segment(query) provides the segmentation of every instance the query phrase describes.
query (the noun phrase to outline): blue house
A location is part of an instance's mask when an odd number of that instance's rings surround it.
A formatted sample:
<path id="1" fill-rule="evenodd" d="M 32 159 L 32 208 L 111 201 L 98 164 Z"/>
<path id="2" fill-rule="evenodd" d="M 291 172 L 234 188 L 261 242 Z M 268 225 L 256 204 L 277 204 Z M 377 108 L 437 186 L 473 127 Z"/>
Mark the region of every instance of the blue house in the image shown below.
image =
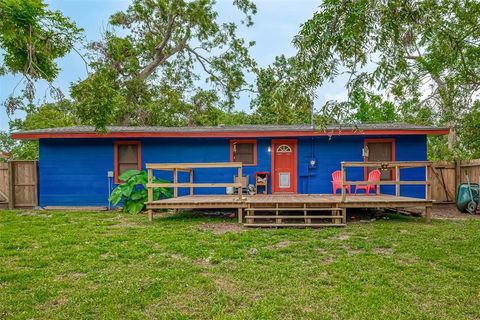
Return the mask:
<path id="1" fill-rule="evenodd" d="M 255 174 L 267 174 L 267 194 L 332 194 L 331 174 L 340 169 L 341 161 L 425 161 L 427 157 L 427 135 L 446 135 L 449 129 L 396 123 L 385 124 L 361 124 L 354 126 L 331 126 L 320 129 L 307 126 L 254 126 L 182 127 L 178 128 L 156 127 L 109 127 L 107 133 L 96 133 L 93 127 L 82 126 L 36 130 L 15 133 L 11 136 L 16 139 L 30 139 L 39 140 L 39 206 L 107 206 L 109 193 L 118 181 L 118 175 L 129 168 L 144 169 L 146 163 L 172 163 L 243 162 L 243 176 L 248 176 L 249 183 L 255 184 Z M 201 169 L 195 172 L 195 182 L 232 182 L 233 170 L 226 168 L 221 170 Z M 402 195 L 413 197 L 424 197 L 425 186 L 402 186 Z M 425 171 L 419 168 L 405 170 L 401 178 L 407 180 L 425 180 Z M 365 180 L 368 173 L 364 168 L 353 168 L 347 172 L 348 180 Z M 210 193 L 226 194 L 225 188 L 195 190 L 195 194 Z M 394 172 L 387 170 L 382 173 L 382 180 L 394 179 Z M 394 193 L 394 186 L 382 186 L 381 191 L 386 194 Z M 164 172 L 159 177 L 171 180 L 171 174 Z M 187 194 L 188 190 L 180 190 L 180 195 Z"/>

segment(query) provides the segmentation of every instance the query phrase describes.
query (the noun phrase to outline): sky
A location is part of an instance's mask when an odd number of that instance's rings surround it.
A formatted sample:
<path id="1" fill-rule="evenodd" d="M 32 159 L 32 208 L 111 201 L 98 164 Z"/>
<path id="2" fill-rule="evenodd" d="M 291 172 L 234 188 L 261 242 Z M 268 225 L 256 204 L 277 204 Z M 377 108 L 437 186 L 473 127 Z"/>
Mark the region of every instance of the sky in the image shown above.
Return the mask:
<path id="1" fill-rule="evenodd" d="M 254 17 L 255 26 L 248 28 L 239 28 L 239 35 L 243 37 L 248 41 L 255 41 L 256 45 L 251 49 L 250 53 L 260 66 L 265 67 L 274 61 L 275 56 L 283 54 L 290 56 L 295 54 L 295 49 L 291 42 L 293 38 L 298 32 L 302 23 L 311 18 L 321 2 L 320 0 L 256 0 L 258 12 Z M 70 17 L 79 26 L 85 29 L 86 42 L 101 39 L 102 32 L 108 28 L 108 19 L 111 14 L 117 11 L 126 9 L 131 1 L 123 0 L 46 0 L 52 10 L 59 10 L 66 16 Z M 74 51 L 58 61 L 61 71 L 55 83 L 68 97 L 68 91 L 70 84 L 86 77 L 86 70 L 84 62 Z M 3 102 L 11 93 L 21 78 L 17 76 L 8 76 L 0 77 L 0 100 L 2 104 L 0 108 L 0 130 L 8 130 L 8 119 Z M 323 86 L 319 90 L 316 105 L 321 105 L 328 100 L 343 100 L 346 95 L 345 87 L 339 84 L 331 83 Z M 218 0 L 217 7 L 221 21 L 238 21 L 242 16 L 232 5 L 232 0 Z M 249 112 L 249 96 L 243 96 L 236 102 L 236 109 Z M 40 84 L 37 91 L 38 103 L 42 103 L 46 88 L 45 84 Z M 22 113 L 16 113 L 13 118 L 23 117 Z M 81 44 L 76 48 L 81 50 Z"/>

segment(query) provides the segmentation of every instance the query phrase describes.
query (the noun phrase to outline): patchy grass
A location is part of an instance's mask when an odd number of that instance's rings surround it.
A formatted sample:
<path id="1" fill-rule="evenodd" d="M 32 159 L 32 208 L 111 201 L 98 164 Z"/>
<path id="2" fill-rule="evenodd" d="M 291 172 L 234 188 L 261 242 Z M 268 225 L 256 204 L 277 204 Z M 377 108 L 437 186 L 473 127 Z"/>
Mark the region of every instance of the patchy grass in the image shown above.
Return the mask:
<path id="1" fill-rule="evenodd" d="M 341 229 L 242 229 L 230 221 L 191 217 L 186 214 L 157 219 L 150 225 L 145 216 L 134 216 L 115 213 L 77 213 L 0 211 L 0 318 L 27 319 L 131 318 L 190 319 L 386 319 L 480 319 L 480 220 L 435 221 L 430 226 L 415 219 L 395 217 L 389 220 L 365 224 L 353 224 Z"/>

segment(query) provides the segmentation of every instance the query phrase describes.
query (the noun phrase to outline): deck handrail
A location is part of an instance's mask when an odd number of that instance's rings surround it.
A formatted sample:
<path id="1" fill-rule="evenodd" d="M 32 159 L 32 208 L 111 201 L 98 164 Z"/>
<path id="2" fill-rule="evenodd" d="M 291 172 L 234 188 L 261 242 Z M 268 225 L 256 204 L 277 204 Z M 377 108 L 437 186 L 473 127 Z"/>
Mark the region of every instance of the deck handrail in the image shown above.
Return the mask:
<path id="1" fill-rule="evenodd" d="M 364 162 L 353 162 L 341 161 L 342 183 L 341 193 L 342 197 L 342 202 L 346 202 L 346 185 L 373 184 L 367 181 L 346 181 L 346 167 L 356 167 L 371 168 L 373 167 L 386 170 L 387 169 L 395 170 L 395 180 L 382 181 L 382 180 L 375 182 L 377 195 L 380 191 L 379 185 L 395 185 L 395 195 L 400 197 L 400 185 L 425 185 L 425 200 L 431 201 L 431 168 L 432 162 L 428 161 L 386 161 Z M 425 181 L 412 180 L 408 181 L 404 180 L 400 181 L 400 169 L 413 168 L 417 168 L 420 167 L 425 167 Z M 427 220 L 430 220 L 430 215 L 427 211 Z"/>
<path id="2" fill-rule="evenodd" d="M 242 200 L 242 183 L 240 178 L 239 182 L 227 183 L 193 183 L 193 169 L 204 168 L 237 168 L 238 177 L 242 177 L 242 170 L 243 166 L 241 162 L 215 162 L 213 163 L 147 163 L 146 165 L 148 181 L 147 184 L 147 199 L 148 203 L 153 203 L 153 188 L 160 187 L 173 188 L 174 193 L 172 197 L 178 197 L 178 188 L 190 188 L 190 195 L 194 194 L 194 188 L 230 187 L 238 188 L 239 192 L 239 199 Z M 173 183 L 153 183 L 153 170 L 164 170 L 173 171 Z M 178 183 L 178 172 L 189 172 L 189 183 Z"/>

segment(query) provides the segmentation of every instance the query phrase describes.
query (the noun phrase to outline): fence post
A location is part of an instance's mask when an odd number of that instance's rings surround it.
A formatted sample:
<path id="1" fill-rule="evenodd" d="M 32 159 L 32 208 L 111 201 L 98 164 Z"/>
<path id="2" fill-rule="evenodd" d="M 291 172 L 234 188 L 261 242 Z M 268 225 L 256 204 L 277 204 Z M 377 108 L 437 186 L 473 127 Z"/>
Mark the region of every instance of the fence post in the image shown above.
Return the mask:
<path id="1" fill-rule="evenodd" d="M 431 201 L 431 189 L 430 180 L 431 170 L 430 165 L 428 162 L 425 166 L 426 174 L 425 173 L 426 189 L 426 194 L 425 196 L 427 201 Z M 426 208 L 425 209 L 425 215 L 426 221 L 427 223 L 431 223 L 432 212 L 432 208 L 430 204 L 427 204 Z"/>
<path id="2" fill-rule="evenodd" d="M 14 162 L 12 161 L 8 161 L 8 173 L 9 185 L 8 198 L 9 196 L 8 203 L 8 207 L 9 209 L 13 209 L 15 208 L 15 204 L 14 187 L 15 189 L 14 182 Z"/>
<path id="3" fill-rule="evenodd" d="M 455 195 L 455 201 L 457 200 L 456 197 L 456 191 L 458 187 L 461 183 L 461 162 L 460 160 L 456 160 L 454 161 L 455 167 L 455 185 L 454 189 Z"/>
<path id="4" fill-rule="evenodd" d="M 430 184 L 431 176 L 431 171 L 430 164 L 426 164 L 425 168 L 426 172 L 425 174 L 426 184 L 426 200 L 431 200 L 431 182 Z"/>

